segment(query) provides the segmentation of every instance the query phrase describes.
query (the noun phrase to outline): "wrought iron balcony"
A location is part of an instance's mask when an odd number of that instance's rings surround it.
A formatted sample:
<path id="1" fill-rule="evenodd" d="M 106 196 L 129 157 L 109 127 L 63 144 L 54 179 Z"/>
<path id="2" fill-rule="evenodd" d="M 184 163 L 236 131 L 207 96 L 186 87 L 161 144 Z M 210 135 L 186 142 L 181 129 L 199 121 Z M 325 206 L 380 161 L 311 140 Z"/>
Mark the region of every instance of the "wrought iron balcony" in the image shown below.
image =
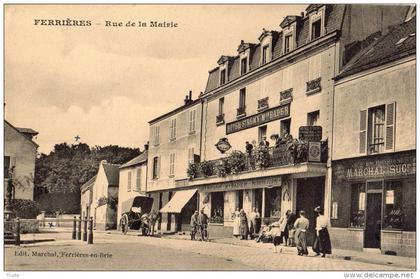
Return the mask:
<path id="1" fill-rule="evenodd" d="M 241 117 L 246 116 L 246 106 L 241 107 L 237 108 L 237 117 Z"/>
<path id="2" fill-rule="evenodd" d="M 310 162 L 309 149 L 309 143 L 296 140 L 286 143 L 282 143 L 272 147 L 260 146 L 255 148 L 251 151 L 246 152 L 234 151 L 224 158 L 196 163 L 190 165 L 187 171 L 188 176 L 192 179 L 199 178 L 216 176 L 223 177 L 230 175 L 248 171 L 256 171 L 271 168 L 291 165 L 291 166 L 302 163 Z M 319 162 L 324 164 L 327 160 L 328 141 L 321 141 L 320 159 Z"/>
<path id="3" fill-rule="evenodd" d="M 223 124 L 224 122 L 224 116 L 226 115 L 222 114 L 219 114 L 221 115 L 217 115 L 216 118 L 216 124 Z"/>

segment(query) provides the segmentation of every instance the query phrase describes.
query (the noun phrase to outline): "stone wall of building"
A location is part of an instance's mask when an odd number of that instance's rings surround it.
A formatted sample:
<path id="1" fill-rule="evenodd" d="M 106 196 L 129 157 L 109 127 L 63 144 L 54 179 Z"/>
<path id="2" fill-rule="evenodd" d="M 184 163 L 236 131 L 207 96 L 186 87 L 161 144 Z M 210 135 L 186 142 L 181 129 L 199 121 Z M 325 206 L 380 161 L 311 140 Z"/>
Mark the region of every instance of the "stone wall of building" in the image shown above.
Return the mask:
<path id="1" fill-rule="evenodd" d="M 329 228 L 329 232 L 332 246 L 332 248 L 341 249 L 363 251 L 363 245 L 364 229 L 337 228 Z"/>
<path id="2" fill-rule="evenodd" d="M 384 254 L 389 252 L 394 253 L 399 256 L 405 256 L 414 257 L 416 254 L 416 232 L 400 231 L 389 231 L 381 230 L 381 250 Z"/>

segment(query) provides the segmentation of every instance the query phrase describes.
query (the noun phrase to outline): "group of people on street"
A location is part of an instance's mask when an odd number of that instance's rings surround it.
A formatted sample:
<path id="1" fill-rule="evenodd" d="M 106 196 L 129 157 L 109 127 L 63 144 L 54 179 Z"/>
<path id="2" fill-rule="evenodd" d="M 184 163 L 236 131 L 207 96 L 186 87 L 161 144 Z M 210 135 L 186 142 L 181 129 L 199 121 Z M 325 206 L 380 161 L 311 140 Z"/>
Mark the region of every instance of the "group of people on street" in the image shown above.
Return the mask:
<path id="1" fill-rule="evenodd" d="M 249 239 L 253 239 L 256 234 L 259 231 L 256 242 L 264 242 L 271 241 L 274 246 L 273 250 L 275 253 L 282 252 L 281 243 L 285 246 L 296 246 L 298 256 L 308 255 L 307 242 L 307 232 L 309 228 L 309 221 L 304 210 L 300 210 L 298 218 L 291 210 L 287 210 L 285 214 L 277 221 L 271 224 L 266 221 L 260 227 L 257 222 L 261 219 L 258 209 L 254 207 L 252 211 L 247 215 L 244 210 L 239 208 L 232 214 L 233 224 L 233 236 L 242 240 Z M 316 237 L 312 247 L 317 256 L 322 255 L 323 258 L 327 254 L 331 254 L 331 245 L 328 227 L 330 226 L 328 217 L 324 216 L 320 206 L 317 206 L 314 210 L 318 216 L 316 219 Z M 205 240 L 208 236 L 207 230 L 208 218 L 203 209 L 199 212 L 195 211 L 191 218 L 191 240 L 195 240 L 196 233 L 200 231 L 200 240 Z"/>
<path id="2" fill-rule="evenodd" d="M 203 241 L 208 239 L 208 232 L 207 228 L 208 224 L 208 217 L 205 213 L 203 209 L 201 209 L 200 213 L 196 210 L 192 216 L 190 221 L 191 231 L 191 240 L 196 240 L 196 236 L 197 232 L 200 232 L 200 238 L 198 239 Z"/>
<path id="3" fill-rule="evenodd" d="M 244 240 L 248 239 L 253 239 L 255 234 L 258 230 L 256 229 L 259 227 L 257 223 L 260 219 L 260 214 L 257 208 L 254 207 L 252 211 L 247 216 L 244 210 L 237 208 L 235 212 L 232 214 L 233 224 L 233 236 L 240 239 Z"/>

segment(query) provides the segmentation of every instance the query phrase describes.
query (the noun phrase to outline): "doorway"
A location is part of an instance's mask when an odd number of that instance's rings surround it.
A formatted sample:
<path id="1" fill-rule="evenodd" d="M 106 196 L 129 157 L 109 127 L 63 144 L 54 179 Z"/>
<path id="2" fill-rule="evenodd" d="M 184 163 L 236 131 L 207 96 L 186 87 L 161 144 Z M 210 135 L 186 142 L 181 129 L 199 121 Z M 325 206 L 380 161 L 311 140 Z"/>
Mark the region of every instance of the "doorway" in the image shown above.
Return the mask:
<path id="1" fill-rule="evenodd" d="M 382 194 L 381 192 L 367 192 L 366 219 L 366 226 L 364 234 L 364 248 L 380 248 L 381 218 Z"/>
<path id="2" fill-rule="evenodd" d="M 315 214 L 314 209 L 316 206 L 320 206 L 322 210 L 324 207 L 325 177 L 315 177 L 313 178 L 309 178 L 297 179 L 296 211 L 296 215 L 298 216 L 300 211 L 304 210 L 306 214 L 306 217 L 309 221 L 309 230 L 307 230 L 307 243 L 309 246 L 313 245 L 316 235 L 315 229 L 316 225 L 316 219 L 317 215 Z"/>

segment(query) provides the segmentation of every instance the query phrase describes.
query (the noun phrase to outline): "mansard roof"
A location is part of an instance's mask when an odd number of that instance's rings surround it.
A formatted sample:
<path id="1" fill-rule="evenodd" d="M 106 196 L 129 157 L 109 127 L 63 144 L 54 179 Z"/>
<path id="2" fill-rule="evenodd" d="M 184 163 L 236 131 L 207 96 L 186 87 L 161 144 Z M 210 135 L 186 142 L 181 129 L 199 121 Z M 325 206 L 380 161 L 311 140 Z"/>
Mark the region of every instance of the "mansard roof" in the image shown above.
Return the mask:
<path id="1" fill-rule="evenodd" d="M 343 4 L 328 5 L 328 11 L 325 16 L 325 23 L 326 35 L 340 29 L 344 18 L 345 5 Z M 283 31 L 268 31 L 263 29 L 263 33 L 258 37 L 260 38 L 268 32 L 271 32 L 273 41 L 272 44 L 272 60 L 276 60 L 282 56 L 282 41 Z M 308 39 L 310 30 L 309 21 L 309 17 L 303 17 L 296 35 L 297 36 L 296 40 L 297 48 L 309 43 Z M 221 86 L 219 78 L 220 73 L 219 66 L 209 71 L 209 75 L 204 93 L 205 94 Z M 229 57 L 233 60 L 229 64 L 229 68 L 227 82 L 233 81 L 240 76 L 239 67 L 239 56 L 223 56 L 218 60 L 218 65 L 223 57 Z M 256 43 L 249 59 L 249 71 L 252 71 L 260 67 L 261 51 L 261 43 Z M 293 19 L 289 17 L 289 21 Z"/>

